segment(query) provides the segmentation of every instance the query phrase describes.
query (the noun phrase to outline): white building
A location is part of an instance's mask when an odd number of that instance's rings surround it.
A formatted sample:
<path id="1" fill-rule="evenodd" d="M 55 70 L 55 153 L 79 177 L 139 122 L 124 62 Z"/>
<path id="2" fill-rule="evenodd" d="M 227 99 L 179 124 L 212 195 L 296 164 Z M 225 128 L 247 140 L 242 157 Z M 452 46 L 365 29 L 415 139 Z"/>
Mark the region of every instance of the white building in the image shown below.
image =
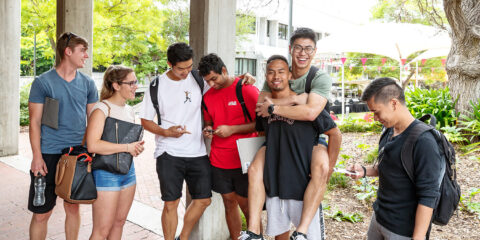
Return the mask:
<path id="1" fill-rule="evenodd" d="M 257 88 L 263 86 L 264 78 L 265 62 L 271 55 L 278 54 L 282 55 L 288 58 L 289 37 L 288 33 L 289 13 L 289 0 L 265 1 L 237 0 L 237 9 L 245 12 L 250 12 L 255 15 L 255 33 L 246 36 L 246 40 L 236 42 L 235 75 L 249 72 L 256 76 L 257 80 Z M 335 1 L 327 0 L 293 0 L 292 22 L 293 28 L 306 27 L 313 29 L 317 34 L 318 41 L 333 32 L 368 22 L 368 10 L 363 17 L 358 15 L 358 11 L 362 12 L 362 10 L 354 6 L 349 7 L 344 4 L 359 4 L 346 0 L 339 0 Z M 371 6 L 366 2 L 360 1 L 365 12 Z M 262 2 L 270 2 L 269 6 L 263 6 Z M 314 63 L 318 64 L 320 59 L 316 59 Z"/>

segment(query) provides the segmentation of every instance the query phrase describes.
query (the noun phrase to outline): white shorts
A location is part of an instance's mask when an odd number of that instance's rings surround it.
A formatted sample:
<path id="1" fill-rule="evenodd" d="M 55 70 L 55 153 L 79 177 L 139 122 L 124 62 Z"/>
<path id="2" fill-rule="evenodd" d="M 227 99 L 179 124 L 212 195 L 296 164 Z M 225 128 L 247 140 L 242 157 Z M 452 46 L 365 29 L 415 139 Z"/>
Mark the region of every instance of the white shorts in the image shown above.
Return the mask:
<path id="1" fill-rule="evenodd" d="M 266 234 L 270 236 L 276 236 L 286 232 L 290 230 L 290 224 L 293 223 L 296 227 L 299 225 L 302 213 L 303 205 L 303 201 L 293 200 L 290 199 L 286 200 L 280 199 L 276 197 L 271 198 L 267 197 L 266 201 L 267 217 L 267 221 Z M 308 229 L 307 236 L 307 240 L 324 240 L 325 238 L 324 222 L 323 215 L 322 206 L 321 204 L 312 220 Z"/>

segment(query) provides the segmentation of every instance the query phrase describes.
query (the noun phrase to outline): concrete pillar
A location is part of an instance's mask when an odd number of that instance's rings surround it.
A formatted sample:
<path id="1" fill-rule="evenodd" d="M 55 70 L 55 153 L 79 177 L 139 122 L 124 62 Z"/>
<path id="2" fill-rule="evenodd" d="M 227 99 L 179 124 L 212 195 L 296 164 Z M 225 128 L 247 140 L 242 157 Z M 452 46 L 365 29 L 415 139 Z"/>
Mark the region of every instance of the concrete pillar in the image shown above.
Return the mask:
<path id="1" fill-rule="evenodd" d="M 265 17 L 259 17 L 257 22 L 259 23 L 257 25 L 258 29 L 257 31 L 259 43 L 261 45 L 265 45 L 265 41 L 267 36 L 267 21 Z"/>
<path id="2" fill-rule="evenodd" d="M 89 44 L 88 53 L 89 57 L 86 62 L 84 68 L 79 70 L 88 75 L 92 77 L 93 47 L 93 0 L 57 0 L 57 39 L 64 32 L 72 32 L 78 35 L 83 37 L 87 40 Z"/>
<path id="3" fill-rule="evenodd" d="M 194 50 L 194 66 L 197 66 L 199 59 L 204 55 L 211 53 L 217 53 L 222 59 L 227 67 L 229 73 L 233 74 L 235 61 L 235 42 L 236 24 L 235 20 L 236 0 L 198 0 L 194 1 L 190 1 L 190 28 L 189 32 L 190 40 L 190 45 Z"/>
<path id="4" fill-rule="evenodd" d="M 190 2 L 190 28 L 189 32 L 190 40 L 190 44 L 194 51 L 194 67 L 198 66 L 198 62 L 201 57 L 209 53 L 216 53 L 221 57 L 227 67 L 229 74 L 234 74 L 235 68 L 235 31 L 236 21 L 235 23 L 236 0 L 196 0 Z M 194 240 L 213 239 L 223 240 L 229 238 L 229 234 L 225 218 L 223 202 L 221 197 L 218 193 L 213 193 L 212 202 L 194 228 L 190 238 Z"/>
<path id="5" fill-rule="evenodd" d="M 1 61 L 0 68 L 0 156 L 14 155 L 18 153 L 19 115 L 19 92 L 20 70 L 20 48 L 21 26 L 21 1 L 15 0 L 4 0 L 0 2 L 0 28 L 2 32 L 0 35 L 0 57 Z"/>
<path id="6" fill-rule="evenodd" d="M 269 28 L 269 34 L 270 46 L 275 47 L 277 47 L 278 39 L 278 21 L 276 20 L 270 20 L 269 23 L 270 23 Z"/>

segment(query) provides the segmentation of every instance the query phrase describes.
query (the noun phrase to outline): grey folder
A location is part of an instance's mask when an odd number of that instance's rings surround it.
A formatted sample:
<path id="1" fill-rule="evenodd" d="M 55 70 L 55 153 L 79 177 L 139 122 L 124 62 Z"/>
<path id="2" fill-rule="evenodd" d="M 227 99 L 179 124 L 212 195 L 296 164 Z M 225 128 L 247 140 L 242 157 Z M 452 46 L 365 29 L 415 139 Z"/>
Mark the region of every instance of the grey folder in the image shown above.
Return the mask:
<path id="1" fill-rule="evenodd" d="M 56 99 L 48 97 L 45 97 L 45 104 L 44 102 L 42 117 L 41 122 L 44 126 L 45 125 L 54 129 L 58 129 L 58 121 L 59 105 L 59 101 Z"/>
<path id="2" fill-rule="evenodd" d="M 262 137 L 243 138 L 236 141 L 240 159 L 241 161 L 242 172 L 245 174 L 247 173 L 247 170 L 250 164 L 253 160 L 257 152 L 265 141 L 265 136 L 260 136 Z"/>

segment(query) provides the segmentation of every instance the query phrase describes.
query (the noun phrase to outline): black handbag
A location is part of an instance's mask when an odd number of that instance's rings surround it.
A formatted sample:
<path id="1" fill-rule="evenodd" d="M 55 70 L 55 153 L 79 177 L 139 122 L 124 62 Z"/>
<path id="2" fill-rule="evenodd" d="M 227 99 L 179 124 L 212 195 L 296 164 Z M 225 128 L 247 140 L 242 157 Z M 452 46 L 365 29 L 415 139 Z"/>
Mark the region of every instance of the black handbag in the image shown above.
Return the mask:
<path id="1" fill-rule="evenodd" d="M 143 128 L 141 125 L 124 121 L 110 117 L 110 107 L 104 100 L 103 102 L 108 108 L 108 115 L 105 121 L 104 129 L 101 138 L 101 140 L 119 144 L 126 144 L 138 141 L 143 137 Z M 96 154 L 92 164 L 93 169 L 100 169 L 119 174 L 127 174 L 129 171 L 134 157 L 128 152 L 123 152 L 107 155 Z"/>

